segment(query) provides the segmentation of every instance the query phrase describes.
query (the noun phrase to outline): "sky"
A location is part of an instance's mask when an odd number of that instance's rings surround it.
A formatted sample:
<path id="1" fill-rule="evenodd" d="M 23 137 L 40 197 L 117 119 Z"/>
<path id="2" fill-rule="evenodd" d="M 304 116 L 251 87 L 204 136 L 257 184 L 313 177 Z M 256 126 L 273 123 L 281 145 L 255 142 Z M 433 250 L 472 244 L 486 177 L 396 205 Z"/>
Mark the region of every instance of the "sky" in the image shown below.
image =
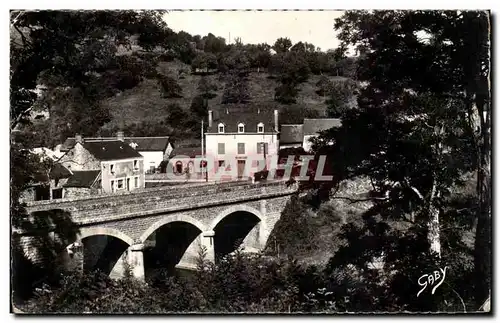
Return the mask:
<path id="1" fill-rule="evenodd" d="M 320 48 L 324 51 L 338 47 L 339 42 L 336 38 L 336 34 L 333 28 L 334 19 L 341 16 L 342 11 L 170 11 L 165 16 L 165 20 L 170 28 L 177 32 L 182 30 L 194 35 L 198 34 L 204 36 L 210 33 L 226 39 L 226 43 L 229 43 L 229 33 L 231 43 L 234 43 L 235 37 L 240 37 L 243 43 L 256 44 L 265 42 L 272 46 L 279 37 L 289 37 L 293 44 L 300 41 L 311 43 Z"/>

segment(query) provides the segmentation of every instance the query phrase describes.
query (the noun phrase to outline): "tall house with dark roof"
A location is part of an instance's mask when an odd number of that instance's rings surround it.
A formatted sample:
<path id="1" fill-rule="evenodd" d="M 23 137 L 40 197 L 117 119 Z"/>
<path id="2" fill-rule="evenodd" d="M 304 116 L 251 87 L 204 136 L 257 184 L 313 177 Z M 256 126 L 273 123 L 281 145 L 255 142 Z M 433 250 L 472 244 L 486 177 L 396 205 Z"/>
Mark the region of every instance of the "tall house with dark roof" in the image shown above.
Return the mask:
<path id="1" fill-rule="evenodd" d="M 84 140 L 80 135 L 75 136 L 75 144 L 58 160 L 62 165 L 71 171 L 74 175 L 67 181 L 74 187 L 78 187 L 83 188 L 89 186 L 96 188 L 105 193 L 129 191 L 144 187 L 145 174 L 144 169 L 144 157 L 137 151 L 128 144 L 120 140 Z"/>
<path id="2" fill-rule="evenodd" d="M 96 141 L 112 141 L 121 140 L 129 145 L 141 154 L 144 158 L 144 170 L 147 172 L 154 173 L 159 168 L 162 161 L 167 161 L 173 149 L 168 136 L 144 137 L 126 137 L 122 131 L 119 131 L 116 137 L 101 137 L 85 138 L 85 142 Z M 60 147 L 60 152 L 65 152 L 74 147 L 76 141 L 76 137 L 69 137 Z"/>
<path id="3" fill-rule="evenodd" d="M 227 161 L 236 158 L 239 177 L 243 176 L 243 172 L 246 162 L 251 155 L 254 158 L 269 160 L 273 155 L 277 155 L 279 150 L 278 111 L 273 109 L 258 107 L 223 107 L 209 111 L 208 122 L 208 128 L 205 136 L 207 157 L 214 159 L 216 167 L 226 167 Z"/>

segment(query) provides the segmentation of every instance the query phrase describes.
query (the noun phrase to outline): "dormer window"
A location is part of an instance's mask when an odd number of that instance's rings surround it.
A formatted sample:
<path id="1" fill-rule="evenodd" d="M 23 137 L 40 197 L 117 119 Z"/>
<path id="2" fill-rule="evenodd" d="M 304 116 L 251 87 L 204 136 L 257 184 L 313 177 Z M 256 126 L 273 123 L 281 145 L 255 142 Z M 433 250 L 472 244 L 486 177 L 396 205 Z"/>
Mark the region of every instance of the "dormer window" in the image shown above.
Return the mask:
<path id="1" fill-rule="evenodd" d="M 257 132 L 260 133 L 264 133 L 264 125 L 263 123 L 259 123 L 257 126 Z"/>
<path id="2" fill-rule="evenodd" d="M 220 123 L 218 126 L 218 133 L 224 133 L 225 131 L 225 129 L 224 124 Z"/>
<path id="3" fill-rule="evenodd" d="M 238 126 L 238 133 L 244 133 L 245 129 L 245 127 L 243 123 L 239 123 Z"/>

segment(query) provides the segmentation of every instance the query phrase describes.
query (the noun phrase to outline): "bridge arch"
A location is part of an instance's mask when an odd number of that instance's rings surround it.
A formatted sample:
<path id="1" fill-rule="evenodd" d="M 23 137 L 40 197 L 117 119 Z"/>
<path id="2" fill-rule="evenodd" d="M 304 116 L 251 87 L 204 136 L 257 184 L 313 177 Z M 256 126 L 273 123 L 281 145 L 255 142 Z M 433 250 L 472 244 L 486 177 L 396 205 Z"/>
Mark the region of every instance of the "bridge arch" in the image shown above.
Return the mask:
<path id="1" fill-rule="evenodd" d="M 225 218 L 230 215 L 237 212 L 247 212 L 252 214 L 258 218 L 265 227 L 265 218 L 262 213 L 258 210 L 252 207 L 245 205 L 236 205 L 230 207 L 219 213 L 215 219 L 213 220 L 209 226 L 209 230 L 214 230 L 217 225 Z"/>
<path id="2" fill-rule="evenodd" d="M 165 274 L 169 275 L 175 275 L 180 268 L 189 268 L 196 264 L 195 260 L 199 253 L 199 248 L 201 244 L 202 234 L 206 230 L 206 226 L 201 222 L 185 214 L 176 214 L 162 217 L 146 229 L 141 236 L 140 240 L 144 245 L 144 264 L 145 276 L 147 280 L 159 278 Z"/>
<path id="3" fill-rule="evenodd" d="M 96 227 L 84 228 L 86 227 L 80 229 L 80 231 L 77 237 L 78 240 L 82 240 L 89 237 L 100 235 L 106 236 L 110 236 L 121 240 L 126 243 L 130 246 L 134 244 L 134 240 L 126 234 L 114 228 Z"/>
<path id="4" fill-rule="evenodd" d="M 175 222 L 185 222 L 190 224 L 196 227 L 202 232 L 206 231 L 206 226 L 201 222 L 187 215 L 183 214 L 175 214 L 177 215 L 172 215 L 164 217 L 152 224 L 141 236 L 139 239 L 143 244 L 147 240 L 149 236 L 161 227 L 170 223 Z"/>
<path id="5" fill-rule="evenodd" d="M 78 268 L 88 271 L 99 270 L 113 278 L 119 278 L 125 275 L 128 252 L 128 248 L 134 244 L 134 240 L 127 234 L 117 229 L 104 227 L 82 227 L 76 235 L 75 240 L 67 246 L 65 251 L 61 252 L 58 259 L 66 270 L 74 270 Z M 81 244 L 74 244 L 78 241 Z"/>
<path id="6" fill-rule="evenodd" d="M 236 205 L 230 207 L 219 213 L 215 219 L 211 222 L 209 229 L 214 233 L 214 253 L 216 262 L 241 247 L 246 251 L 257 251 L 262 250 L 266 231 L 266 223 L 264 215 L 258 210 L 252 207 L 245 205 Z"/>

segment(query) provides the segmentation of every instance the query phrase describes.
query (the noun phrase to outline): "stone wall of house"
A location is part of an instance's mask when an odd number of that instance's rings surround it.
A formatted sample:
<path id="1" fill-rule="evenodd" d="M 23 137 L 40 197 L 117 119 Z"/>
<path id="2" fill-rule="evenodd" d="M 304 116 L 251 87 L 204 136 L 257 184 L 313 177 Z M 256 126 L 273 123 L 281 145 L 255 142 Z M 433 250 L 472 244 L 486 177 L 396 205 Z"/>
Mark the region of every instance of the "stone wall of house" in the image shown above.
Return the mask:
<path id="1" fill-rule="evenodd" d="M 20 197 L 20 201 L 21 203 L 33 201 L 35 200 L 35 189 L 34 187 L 30 187 L 21 192 Z"/>
<path id="2" fill-rule="evenodd" d="M 100 169 L 100 161 L 95 158 L 89 151 L 84 148 L 81 144 L 77 143 L 73 149 L 69 150 L 66 154 L 61 157 L 60 162 L 62 165 L 71 170 L 96 170 Z"/>
<path id="3" fill-rule="evenodd" d="M 93 193 L 97 193 L 97 191 L 89 188 L 79 187 L 67 187 L 65 188 L 64 189 L 64 199 L 69 198 L 76 198 L 80 197 L 89 196 L 93 194 Z"/>

